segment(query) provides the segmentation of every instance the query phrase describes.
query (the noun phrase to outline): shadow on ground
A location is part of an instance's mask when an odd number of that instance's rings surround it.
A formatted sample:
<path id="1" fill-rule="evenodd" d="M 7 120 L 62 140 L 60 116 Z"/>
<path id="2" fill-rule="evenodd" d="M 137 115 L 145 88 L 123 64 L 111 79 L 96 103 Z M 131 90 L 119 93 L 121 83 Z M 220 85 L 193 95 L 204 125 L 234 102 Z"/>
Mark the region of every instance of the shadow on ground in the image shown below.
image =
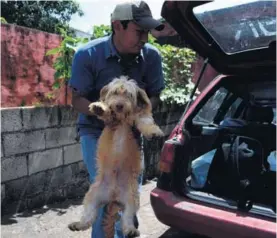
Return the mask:
<path id="1" fill-rule="evenodd" d="M 67 197 L 69 198 L 62 197 L 58 197 L 49 199 L 45 199 L 45 195 L 40 198 L 40 200 L 37 199 L 35 203 L 36 203 L 36 207 L 35 207 L 31 209 L 21 209 L 21 207 L 25 207 L 27 206 L 22 206 L 21 201 L 16 202 L 1 207 L 1 225 L 9 225 L 17 223 L 17 218 L 24 218 L 31 217 L 37 215 L 41 215 L 49 211 L 50 210 L 56 212 L 57 216 L 58 216 L 62 215 L 66 213 L 68 208 L 72 206 L 77 206 L 82 205 L 84 194 L 86 193 L 82 194 L 78 197 Z M 144 180 L 142 186 L 146 185 L 150 182 L 148 180 Z"/>
<path id="2" fill-rule="evenodd" d="M 4 215 L 1 211 L 1 225 L 8 225 L 13 224 L 19 222 L 15 219 L 20 218 L 24 218 L 31 217 L 35 215 L 42 215 L 48 211 L 51 210 L 55 212 L 57 216 L 60 216 L 66 213 L 68 208 L 72 206 L 76 206 L 81 205 L 83 200 L 80 198 L 76 198 L 74 199 L 65 199 L 48 204 L 41 207 L 26 210 L 18 213 L 17 211 L 20 204 L 12 204 L 5 208 L 4 207 L 5 211 Z"/>

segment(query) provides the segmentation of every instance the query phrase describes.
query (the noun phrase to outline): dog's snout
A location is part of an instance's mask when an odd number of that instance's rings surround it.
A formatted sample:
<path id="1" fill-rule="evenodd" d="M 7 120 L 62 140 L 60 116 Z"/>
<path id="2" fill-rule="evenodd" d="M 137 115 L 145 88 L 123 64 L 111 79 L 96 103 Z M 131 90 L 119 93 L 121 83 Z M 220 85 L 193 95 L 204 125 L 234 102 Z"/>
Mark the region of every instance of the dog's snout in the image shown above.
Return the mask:
<path id="1" fill-rule="evenodd" d="M 116 110 L 120 112 L 121 111 L 123 110 L 123 104 L 117 104 L 116 106 Z"/>

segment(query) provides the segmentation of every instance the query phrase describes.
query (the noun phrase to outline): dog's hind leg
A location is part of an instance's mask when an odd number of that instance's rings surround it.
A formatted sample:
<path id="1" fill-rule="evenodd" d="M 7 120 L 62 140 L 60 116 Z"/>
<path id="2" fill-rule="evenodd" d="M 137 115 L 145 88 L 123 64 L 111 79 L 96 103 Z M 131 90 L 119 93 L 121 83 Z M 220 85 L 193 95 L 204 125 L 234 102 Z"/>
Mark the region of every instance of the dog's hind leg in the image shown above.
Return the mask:
<path id="1" fill-rule="evenodd" d="M 137 180 L 137 176 L 133 176 L 133 178 L 128 181 L 129 186 L 125 196 L 124 197 L 123 205 L 124 203 L 124 209 L 122 217 L 122 227 L 124 235 L 128 236 L 129 237 L 136 237 L 140 235 L 140 232 L 135 228 L 134 223 L 134 217 L 136 214 L 139 208 L 139 196 Z"/>
<path id="2" fill-rule="evenodd" d="M 99 207 L 103 202 L 107 201 L 108 197 L 107 190 L 105 186 L 101 186 L 101 183 L 97 182 L 91 185 L 89 190 L 86 194 L 85 196 L 83 206 L 84 204 L 84 209 L 83 214 L 79 222 L 74 222 L 70 224 L 68 226 L 70 230 L 75 231 L 85 230 L 89 228 L 95 221 L 97 217 Z"/>

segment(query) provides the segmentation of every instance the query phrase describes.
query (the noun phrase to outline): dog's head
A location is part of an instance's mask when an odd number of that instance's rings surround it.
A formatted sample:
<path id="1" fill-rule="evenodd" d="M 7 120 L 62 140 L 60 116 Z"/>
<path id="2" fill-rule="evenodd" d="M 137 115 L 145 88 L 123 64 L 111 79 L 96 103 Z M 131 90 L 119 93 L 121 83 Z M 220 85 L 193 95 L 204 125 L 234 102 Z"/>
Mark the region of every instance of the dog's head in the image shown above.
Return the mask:
<path id="1" fill-rule="evenodd" d="M 132 116 L 136 113 L 144 111 L 147 112 L 151 112 L 152 108 L 151 103 L 147 95 L 143 89 L 139 88 L 135 80 L 128 80 L 126 77 L 122 76 L 120 78 L 116 78 L 111 82 L 108 85 L 104 86 L 100 92 L 100 100 L 104 102 L 108 105 L 112 112 L 115 118 L 120 121 L 126 120 L 128 117 Z"/>

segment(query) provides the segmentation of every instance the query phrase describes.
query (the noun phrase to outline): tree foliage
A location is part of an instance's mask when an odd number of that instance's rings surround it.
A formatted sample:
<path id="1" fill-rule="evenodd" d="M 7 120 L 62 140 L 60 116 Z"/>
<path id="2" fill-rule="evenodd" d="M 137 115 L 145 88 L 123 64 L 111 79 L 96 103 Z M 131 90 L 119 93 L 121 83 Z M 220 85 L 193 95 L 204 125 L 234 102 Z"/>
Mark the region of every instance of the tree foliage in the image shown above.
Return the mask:
<path id="1" fill-rule="evenodd" d="M 58 28 L 61 28 L 69 30 L 69 22 L 71 19 L 72 15 L 77 14 L 82 17 L 83 12 L 80 8 L 79 4 L 72 0 L 68 1 L 64 1 L 60 0 L 61 1 L 1 1 L 1 16 L 9 23 L 27 27 L 36 29 L 44 31 L 51 33 L 60 33 Z"/>
<path id="2" fill-rule="evenodd" d="M 149 42 L 158 48 L 162 56 L 162 64 L 166 87 L 161 96 L 162 100 L 170 104 L 175 104 L 184 105 L 189 99 L 190 93 L 192 92 L 194 85 L 192 82 L 192 72 L 191 67 L 197 58 L 195 52 L 187 48 L 179 48 L 169 45 L 161 45 L 156 42 L 154 37 L 149 34 Z M 56 70 L 54 87 L 58 88 L 70 78 L 71 72 L 71 65 L 74 53 L 80 45 L 86 43 L 90 39 L 73 38 L 64 34 L 63 40 L 58 48 L 52 50 L 47 54 L 60 54 L 53 66 Z M 102 37 L 112 32 L 109 26 L 100 25 L 94 27 L 92 39 Z"/>
<path id="3" fill-rule="evenodd" d="M 93 29 L 93 33 L 92 38 L 94 39 L 98 38 L 111 34 L 112 31 L 110 26 L 105 25 L 101 25 L 99 26 L 94 26 Z"/>
<path id="4" fill-rule="evenodd" d="M 180 48 L 170 45 L 161 45 L 156 43 L 155 39 L 150 34 L 149 38 L 149 42 L 158 48 L 162 56 L 162 62 L 163 72 L 165 80 L 165 86 L 166 86 L 161 95 L 161 99 L 166 102 L 172 104 L 177 104 L 182 105 L 189 101 L 190 93 L 191 93 L 195 85 L 192 82 L 192 77 L 193 75 L 191 67 L 196 59 L 196 53 L 188 48 Z"/>

